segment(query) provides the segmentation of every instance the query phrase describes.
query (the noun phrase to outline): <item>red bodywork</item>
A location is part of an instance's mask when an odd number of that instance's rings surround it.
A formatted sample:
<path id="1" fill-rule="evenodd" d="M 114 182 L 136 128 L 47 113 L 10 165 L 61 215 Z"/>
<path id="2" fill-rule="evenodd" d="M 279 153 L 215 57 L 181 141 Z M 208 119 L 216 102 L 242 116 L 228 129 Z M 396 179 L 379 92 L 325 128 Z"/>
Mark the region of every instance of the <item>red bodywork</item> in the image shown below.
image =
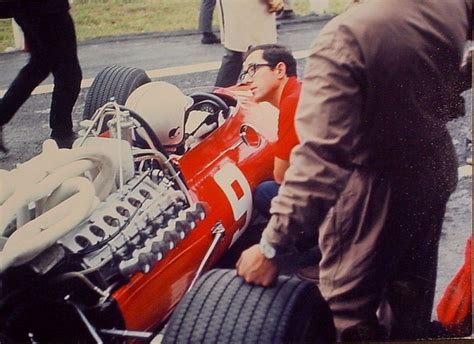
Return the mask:
<path id="1" fill-rule="evenodd" d="M 271 178 L 272 174 L 274 144 L 277 137 L 277 117 L 275 113 L 264 112 L 262 107 L 248 103 L 245 108 L 238 103 L 236 113 L 195 147 L 179 158 L 178 164 L 194 199 L 204 203 L 207 216 L 190 235 L 186 238 L 147 274 L 137 274 L 131 278 L 131 282 L 116 291 L 113 295 L 117 302 L 124 318 L 126 328 L 132 330 L 151 330 L 166 319 L 183 296 L 191 283 L 201 262 L 213 240 L 212 228 L 220 222 L 225 229 L 225 237 L 219 244 L 206 268 L 210 268 L 232 243 L 246 228 L 252 215 L 252 192 L 261 181 Z M 239 133 L 241 126 L 246 124 L 254 128 L 261 135 L 261 143 L 257 148 L 243 143 Z"/>

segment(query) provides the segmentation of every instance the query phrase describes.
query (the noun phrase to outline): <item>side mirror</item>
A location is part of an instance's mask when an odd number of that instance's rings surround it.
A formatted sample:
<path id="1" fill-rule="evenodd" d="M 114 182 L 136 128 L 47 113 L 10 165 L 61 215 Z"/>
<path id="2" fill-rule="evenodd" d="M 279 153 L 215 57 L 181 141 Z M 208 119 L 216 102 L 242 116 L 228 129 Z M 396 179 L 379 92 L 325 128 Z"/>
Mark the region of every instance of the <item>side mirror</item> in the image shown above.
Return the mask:
<path id="1" fill-rule="evenodd" d="M 262 141 L 260 133 L 253 127 L 248 124 L 243 124 L 240 128 L 240 136 L 242 140 L 246 145 L 251 147 L 258 148 L 261 144 Z"/>

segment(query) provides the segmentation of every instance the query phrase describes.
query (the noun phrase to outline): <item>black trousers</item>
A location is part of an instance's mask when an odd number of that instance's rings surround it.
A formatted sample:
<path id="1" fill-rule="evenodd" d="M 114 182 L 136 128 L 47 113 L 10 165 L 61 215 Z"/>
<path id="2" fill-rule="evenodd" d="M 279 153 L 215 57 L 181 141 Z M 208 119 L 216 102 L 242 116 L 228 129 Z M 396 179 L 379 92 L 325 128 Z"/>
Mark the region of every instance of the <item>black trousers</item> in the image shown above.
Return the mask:
<path id="1" fill-rule="evenodd" d="M 242 69 L 243 63 L 243 52 L 234 51 L 226 48 L 225 50 L 225 54 L 223 57 L 220 69 L 219 69 L 215 84 L 216 87 L 228 87 L 234 85 L 238 82 L 239 76 Z"/>
<path id="2" fill-rule="evenodd" d="M 82 78 L 82 74 L 77 55 L 77 44 L 74 23 L 68 11 L 60 12 L 35 16 L 18 16 L 14 18 L 23 30 L 30 53 L 30 58 L 28 64 L 24 66 L 10 86 L 0 103 L 0 126 L 8 123 L 20 107 L 28 98 L 33 90 L 52 72 L 54 79 L 54 86 L 50 114 L 50 126 L 52 130 L 52 134 L 57 136 L 66 135 L 72 131 L 72 122 L 71 113 L 80 91 L 80 85 Z"/>
<path id="3" fill-rule="evenodd" d="M 216 0 L 202 0 L 201 3 L 200 7 L 199 24 L 199 31 L 202 33 L 212 33 L 212 24 L 213 14 L 216 4 Z"/>

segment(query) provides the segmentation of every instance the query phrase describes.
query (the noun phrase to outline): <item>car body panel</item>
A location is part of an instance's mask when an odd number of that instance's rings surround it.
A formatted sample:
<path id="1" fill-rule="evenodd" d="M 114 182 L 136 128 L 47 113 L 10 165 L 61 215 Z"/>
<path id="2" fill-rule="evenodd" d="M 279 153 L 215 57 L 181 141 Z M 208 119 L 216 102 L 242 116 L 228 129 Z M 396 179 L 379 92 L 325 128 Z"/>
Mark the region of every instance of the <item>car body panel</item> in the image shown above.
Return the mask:
<path id="1" fill-rule="evenodd" d="M 149 330 L 167 318 L 189 287 L 201 262 L 213 240 L 212 229 L 218 222 L 225 228 L 225 235 L 212 256 L 208 268 L 216 261 L 247 227 L 252 215 L 252 194 L 259 182 L 272 178 L 273 152 L 277 136 L 277 112 L 268 105 L 262 106 L 252 103 L 243 108 L 238 106 L 234 114 L 220 127 L 213 132 L 195 147 L 176 160 L 194 199 L 204 203 L 207 216 L 186 238 L 149 272 L 145 274 L 139 273 L 132 277 L 129 283 L 118 290 L 113 294 L 121 310 L 127 329 L 134 330 Z M 261 141 L 258 147 L 245 144 L 240 136 L 241 125 L 252 126 L 261 137 Z"/>

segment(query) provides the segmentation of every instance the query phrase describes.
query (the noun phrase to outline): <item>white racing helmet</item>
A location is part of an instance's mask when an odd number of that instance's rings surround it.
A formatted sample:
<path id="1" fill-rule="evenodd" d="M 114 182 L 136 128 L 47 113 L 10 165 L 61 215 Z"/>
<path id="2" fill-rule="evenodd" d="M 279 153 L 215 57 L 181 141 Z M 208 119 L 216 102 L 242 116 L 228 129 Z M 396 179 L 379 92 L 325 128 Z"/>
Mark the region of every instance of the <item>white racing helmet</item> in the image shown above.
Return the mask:
<path id="1" fill-rule="evenodd" d="M 185 115 L 186 111 L 193 103 L 193 99 L 185 95 L 175 86 L 169 83 L 161 81 L 156 81 L 145 84 L 136 89 L 131 93 L 126 102 L 125 107 L 135 112 L 144 119 L 154 132 L 166 150 L 173 151 L 183 142 L 184 136 Z"/>

